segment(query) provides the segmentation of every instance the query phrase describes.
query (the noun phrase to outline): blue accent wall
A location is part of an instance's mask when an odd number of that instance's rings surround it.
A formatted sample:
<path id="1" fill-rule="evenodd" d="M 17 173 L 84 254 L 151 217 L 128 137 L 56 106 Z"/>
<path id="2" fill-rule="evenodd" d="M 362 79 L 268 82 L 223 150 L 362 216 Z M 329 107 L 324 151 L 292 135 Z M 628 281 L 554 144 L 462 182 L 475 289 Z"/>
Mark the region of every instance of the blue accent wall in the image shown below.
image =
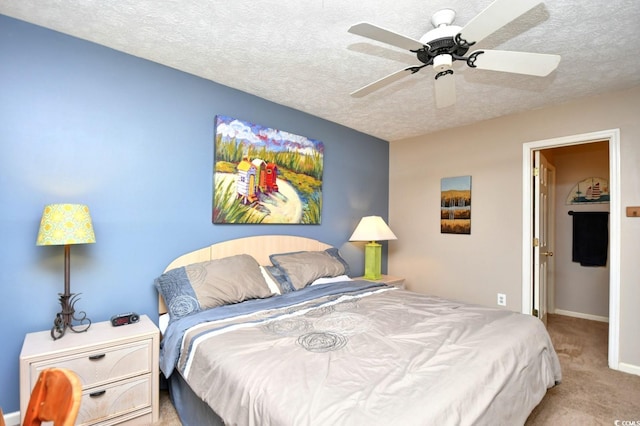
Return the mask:
<path id="1" fill-rule="evenodd" d="M 82 294 L 76 308 L 84 310 L 94 322 L 107 320 L 115 313 L 135 311 L 157 320 L 157 297 L 152 283 L 170 261 L 182 253 L 217 242 L 251 235 L 290 234 L 315 238 L 340 248 L 355 274 L 363 273 L 363 244 L 347 241 L 362 215 L 388 215 L 388 142 L 230 88 L 146 60 L 0 15 L 0 269 L 2 338 L 4 350 L 0 351 L 0 405 L 5 413 L 19 410 L 19 355 L 25 333 L 49 329 L 59 308 L 58 293 L 63 291 L 63 247 L 37 247 L 35 243 L 43 205 L 56 202 L 87 203 L 91 210 L 97 243 L 71 247 L 71 290 Z M 223 114 L 323 141 L 325 147 L 322 221 L 321 225 L 213 225 L 211 221 L 214 115 Z"/>

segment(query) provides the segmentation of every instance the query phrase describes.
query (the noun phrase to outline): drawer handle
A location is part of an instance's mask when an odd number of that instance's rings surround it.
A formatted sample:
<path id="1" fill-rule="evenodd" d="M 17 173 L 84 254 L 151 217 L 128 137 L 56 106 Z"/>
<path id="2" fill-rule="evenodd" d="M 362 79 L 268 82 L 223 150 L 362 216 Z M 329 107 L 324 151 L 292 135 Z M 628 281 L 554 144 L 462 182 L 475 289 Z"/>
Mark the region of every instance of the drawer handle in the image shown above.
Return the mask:
<path id="1" fill-rule="evenodd" d="M 105 354 L 97 354 L 99 355 L 95 355 L 89 356 L 89 360 L 95 361 L 103 358 L 107 355 Z"/>
<path id="2" fill-rule="evenodd" d="M 89 394 L 90 397 L 92 398 L 96 398 L 101 396 L 105 394 L 106 392 L 106 390 L 103 390 L 95 392 Z"/>

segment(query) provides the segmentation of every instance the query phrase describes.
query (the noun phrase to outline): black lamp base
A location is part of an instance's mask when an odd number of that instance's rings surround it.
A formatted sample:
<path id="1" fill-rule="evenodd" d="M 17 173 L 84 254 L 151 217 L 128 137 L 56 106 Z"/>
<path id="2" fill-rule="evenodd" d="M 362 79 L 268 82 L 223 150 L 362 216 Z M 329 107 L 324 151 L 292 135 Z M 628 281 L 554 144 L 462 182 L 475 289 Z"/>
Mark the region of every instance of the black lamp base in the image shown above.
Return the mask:
<path id="1" fill-rule="evenodd" d="M 79 294 L 72 294 L 66 293 L 64 294 L 59 294 L 62 308 L 61 312 L 57 313 L 54 321 L 54 325 L 51 331 L 51 337 L 56 340 L 62 337 L 67 329 L 77 333 L 86 332 L 89 328 L 91 324 L 91 320 L 87 318 L 86 313 L 83 311 L 78 312 L 78 316 L 76 316 L 74 305 L 78 299 Z M 73 323 L 75 321 L 80 323 L 75 326 Z"/>

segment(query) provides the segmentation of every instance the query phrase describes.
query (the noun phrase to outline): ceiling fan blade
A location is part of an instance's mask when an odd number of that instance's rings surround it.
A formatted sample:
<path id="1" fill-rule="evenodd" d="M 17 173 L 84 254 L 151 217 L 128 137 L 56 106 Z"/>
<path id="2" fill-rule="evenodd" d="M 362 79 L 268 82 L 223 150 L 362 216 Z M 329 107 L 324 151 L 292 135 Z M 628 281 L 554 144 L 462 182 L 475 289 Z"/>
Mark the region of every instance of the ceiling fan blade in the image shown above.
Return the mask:
<path id="1" fill-rule="evenodd" d="M 477 55 L 470 66 L 480 69 L 545 77 L 557 68 L 561 58 L 559 55 L 511 51 L 491 50 L 483 50 Z M 473 57 L 476 52 L 469 56 Z"/>
<path id="2" fill-rule="evenodd" d="M 414 50 L 421 49 L 424 45 L 417 40 L 413 39 L 366 22 L 361 22 L 350 27 L 348 32 L 375 40 L 381 42 L 389 44 L 407 50 Z"/>
<path id="3" fill-rule="evenodd" d="M 541 0 L 496 0 L 471 20 L 460 30 L 459 34 L 460 38 L 470 44 L 478 42 L 523 14 L 541 2 Z"/>
<path id="4" fill-rule="evenodd" d="M 448 71 L 436 74 L 434 87 L 436 107 L 439 108 L 444 108 L 453 105 L 456 101 L 456 92 L 454 75 L 452 70 L 448 70 Z"/>
<path id="5" fill-rule="evenodd" d="M 353 97 L 360 98 L 380 89 L 413 73 L 412 68 L 407 68 L 395 72 L 382 78 L 367 85 L 349 94 Z"/>

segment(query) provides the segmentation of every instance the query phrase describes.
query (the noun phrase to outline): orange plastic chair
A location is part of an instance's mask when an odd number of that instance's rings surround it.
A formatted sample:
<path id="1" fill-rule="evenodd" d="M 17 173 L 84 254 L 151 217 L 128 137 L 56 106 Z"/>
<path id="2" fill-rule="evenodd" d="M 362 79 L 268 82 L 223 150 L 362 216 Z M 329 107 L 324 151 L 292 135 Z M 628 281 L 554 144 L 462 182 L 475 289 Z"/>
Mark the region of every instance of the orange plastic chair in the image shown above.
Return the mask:
<path id="1" fill-rule="evenodd" d="M 42 370 L 31 394 L 28 406 L 24 417 L 23 426 L 37 426 L 46 421 L 52 421 L 54 426 L 73 426 L 77 417 L 80 406 L 82 391 L 82 385 L 77 375 L 71 370 L 59 368 L 52 368 Z"/>

